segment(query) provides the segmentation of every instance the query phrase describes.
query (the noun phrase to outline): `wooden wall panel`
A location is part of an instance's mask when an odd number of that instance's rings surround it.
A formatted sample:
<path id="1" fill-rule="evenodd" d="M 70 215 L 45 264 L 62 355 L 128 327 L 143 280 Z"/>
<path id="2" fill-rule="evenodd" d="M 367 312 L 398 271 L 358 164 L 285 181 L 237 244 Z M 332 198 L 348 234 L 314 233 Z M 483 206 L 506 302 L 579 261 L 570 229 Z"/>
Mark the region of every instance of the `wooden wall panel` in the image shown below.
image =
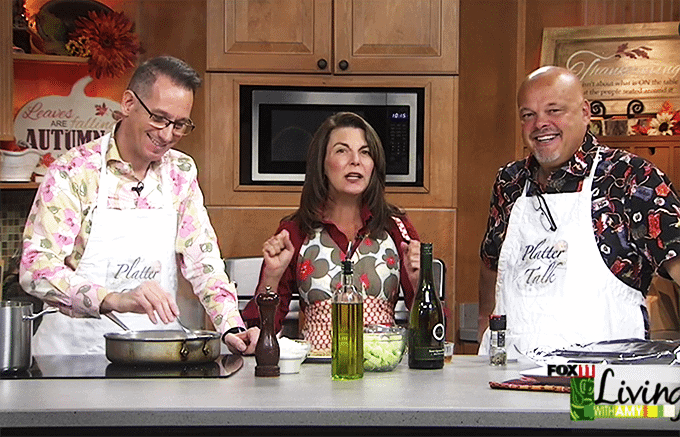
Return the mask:
<path id="1" fill-rule="evenodd" d="M 680 21 L 680 0 L 519 0 L 526 3 L 526 16 L 522 18 L 526 21 L 526 57 L 525 62 L 526 74 L 540 65 L 540 52 L 543 28 L 548 27 L 563 27 L 636 23 L 674 21 Z"/>
<path id="2" fill-rule="evenodd" d="M 161 55 L 171 55 L 182 59 L 189 63 L 205 81 L 206 63 L 206 0 L 135 0 L 138 4 L 136 25 L 143 51 L 142 60 Z M 192 119 L 197 127 L 190 135 L 180 141 L 177 148 L 193 157 L 199 170 L 199 182 L 207 197 L 209 189 L 207 167 L 208 159 L 206 143 L 207 124 L 205 106 L 205 98 L 206 88 L 205 84 L 197 91 L 192 112 Z"/>
<path id="3" fill-rule="evenodd" d="M 486 226 L 491 190 L 497 169 L 514 158 L 515 132 L 517 124 L 515 97 L 515 71 L 517 63 L 517 2 L 504 0 L 483 1 L 475 0 L 461 0 L 460 59 L 459 141 L 458 146 L 458 201 L 456 263 L 456 304 L 478 301 L 478 283 L 480 263 L 479 248 Z"/>
<path id="4" fill-rule="evenodd" d="M 274 234 L 281 219 L 295 211 L 296 208 L 276 207 L 221 207 L 211 206 L 208 210 L 211 221 L 217 235 L 222 257 L 261 256 L 263 242 Z"/>
<path id="5" fill-rule="evenodd" d="M 457 304 L 459 300 L 457 294 L 456 279 L 457 271 L 456 267 L 457 217 L 458 211 L 454 209 L 407 209 L 406 212 L 416 228 L 422 242 L 433 242 L 433 253 L 434 257 L 442 259 L 446 266 L 446 294 L 445 303 L 448 315 L 446 336 L 448 340 L 456 340 L 457 316 Z"/>
<path id="6" fill-rule="evenodd" d="M 680 0 L 585 0 L 582 7 L 583 25 L 635 23 L 654 22 L 677 21 L 680 8 Z"/>

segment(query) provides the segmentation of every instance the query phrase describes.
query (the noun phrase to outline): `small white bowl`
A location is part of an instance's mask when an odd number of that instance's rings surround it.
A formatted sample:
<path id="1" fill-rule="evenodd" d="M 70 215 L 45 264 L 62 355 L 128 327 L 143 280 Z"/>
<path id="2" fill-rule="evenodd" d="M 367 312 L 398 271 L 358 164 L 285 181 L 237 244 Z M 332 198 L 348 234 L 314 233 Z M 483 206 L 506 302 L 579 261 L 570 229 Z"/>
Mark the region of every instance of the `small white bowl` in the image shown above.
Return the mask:
<path id="1" fill-rule="evenodd" d="M 281 374 L 292 374 L 300 372 L 301 365 L 305 358 L 306 357 L 292 358 L 284 358 L 279 358 L 279 368 Z"/>
<path id="2" fill-rule="evenodd" d="M 283 337 L 279 339 L 280 354 L 279 363 L 280 374 L 299 373 L 302 362 L 305 360 L 311 348 L 311 344 L 304 340 L 293 340 Z"/>

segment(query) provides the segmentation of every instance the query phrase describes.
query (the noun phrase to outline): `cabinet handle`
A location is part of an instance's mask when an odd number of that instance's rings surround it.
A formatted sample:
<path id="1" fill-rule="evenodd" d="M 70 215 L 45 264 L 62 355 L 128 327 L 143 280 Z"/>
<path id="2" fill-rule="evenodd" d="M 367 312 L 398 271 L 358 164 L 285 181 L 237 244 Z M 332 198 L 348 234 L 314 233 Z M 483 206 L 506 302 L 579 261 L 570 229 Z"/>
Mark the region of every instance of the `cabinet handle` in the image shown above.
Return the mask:
<path id="1" fill-rule="evenodd" d="M 344 71 L 348 69 L 349 65 L 349 63 L 345 60 L 341 60 L 338 65 L 340 69 Z"/>
<path id="2" fill-rule="evenodd" d="M 318 60 L 317 64 L 318 68 L 322 70 L 326 69 L 328 64 L 326 60 L 322 58 Z"/>

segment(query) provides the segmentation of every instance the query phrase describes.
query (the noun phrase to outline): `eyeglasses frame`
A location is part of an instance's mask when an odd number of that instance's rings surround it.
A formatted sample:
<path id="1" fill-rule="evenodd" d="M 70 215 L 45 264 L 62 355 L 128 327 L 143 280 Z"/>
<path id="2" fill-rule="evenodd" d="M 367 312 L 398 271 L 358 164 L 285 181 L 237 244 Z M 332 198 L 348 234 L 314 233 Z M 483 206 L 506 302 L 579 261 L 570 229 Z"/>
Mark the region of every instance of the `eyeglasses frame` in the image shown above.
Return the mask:
<path id="1" fill-rule="evenodd" d="M 173 124 L 173 133 L 183 136 L 190 134 L 196 127 L 192 120 L 190 119 L 181 122 L 173 121 L 162 115 L 155 113 L 151 111 L 137 94 L 135 91 L 130 89 L 132 93 L 140 103 L 143 108 L 145 109 L 149 116 L 149 120 L 150 118 L 155 117 L 163 119 L 166 123 L 164 127 L 159 127 L 152 125 L 155 128 L 159 129 L 164 129 Z M 183 125 L 190 126 L 189 131 L 185 133 L 178 133 L 177 128 L 178 123 Z"/>
<path id="2" fill-rule="evenodd" d="M 538 207 L 534 206 L 534 210 L 542 212 L 540 213 L 545 216 L 548 222 L 549 226 L 548 230 L 554 232 L 558 229 L 555 221 L 551 214 L 546 201 L 541 193 L 537 191 L 534 197 L 536 197 L 538 202 Z"/>

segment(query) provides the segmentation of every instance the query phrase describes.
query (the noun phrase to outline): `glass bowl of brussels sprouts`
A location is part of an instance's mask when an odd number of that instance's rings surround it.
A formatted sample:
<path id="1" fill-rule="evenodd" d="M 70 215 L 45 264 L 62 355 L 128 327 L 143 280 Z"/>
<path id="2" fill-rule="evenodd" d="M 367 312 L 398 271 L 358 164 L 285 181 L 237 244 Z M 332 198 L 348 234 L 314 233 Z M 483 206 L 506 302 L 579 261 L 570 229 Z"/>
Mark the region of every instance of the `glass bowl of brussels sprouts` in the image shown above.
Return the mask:
<path id="1" fill-rule="evenodd" d="M 364 326 L 364 336 L 363 340 L 364 354 L 364 371 L 384 372 L 393 370 L 398 366 L 402 359 L 406 348 L 406 338 L 407 332 L 406 328 L 399 326 L 375 325 L 373 324 Z"/>

